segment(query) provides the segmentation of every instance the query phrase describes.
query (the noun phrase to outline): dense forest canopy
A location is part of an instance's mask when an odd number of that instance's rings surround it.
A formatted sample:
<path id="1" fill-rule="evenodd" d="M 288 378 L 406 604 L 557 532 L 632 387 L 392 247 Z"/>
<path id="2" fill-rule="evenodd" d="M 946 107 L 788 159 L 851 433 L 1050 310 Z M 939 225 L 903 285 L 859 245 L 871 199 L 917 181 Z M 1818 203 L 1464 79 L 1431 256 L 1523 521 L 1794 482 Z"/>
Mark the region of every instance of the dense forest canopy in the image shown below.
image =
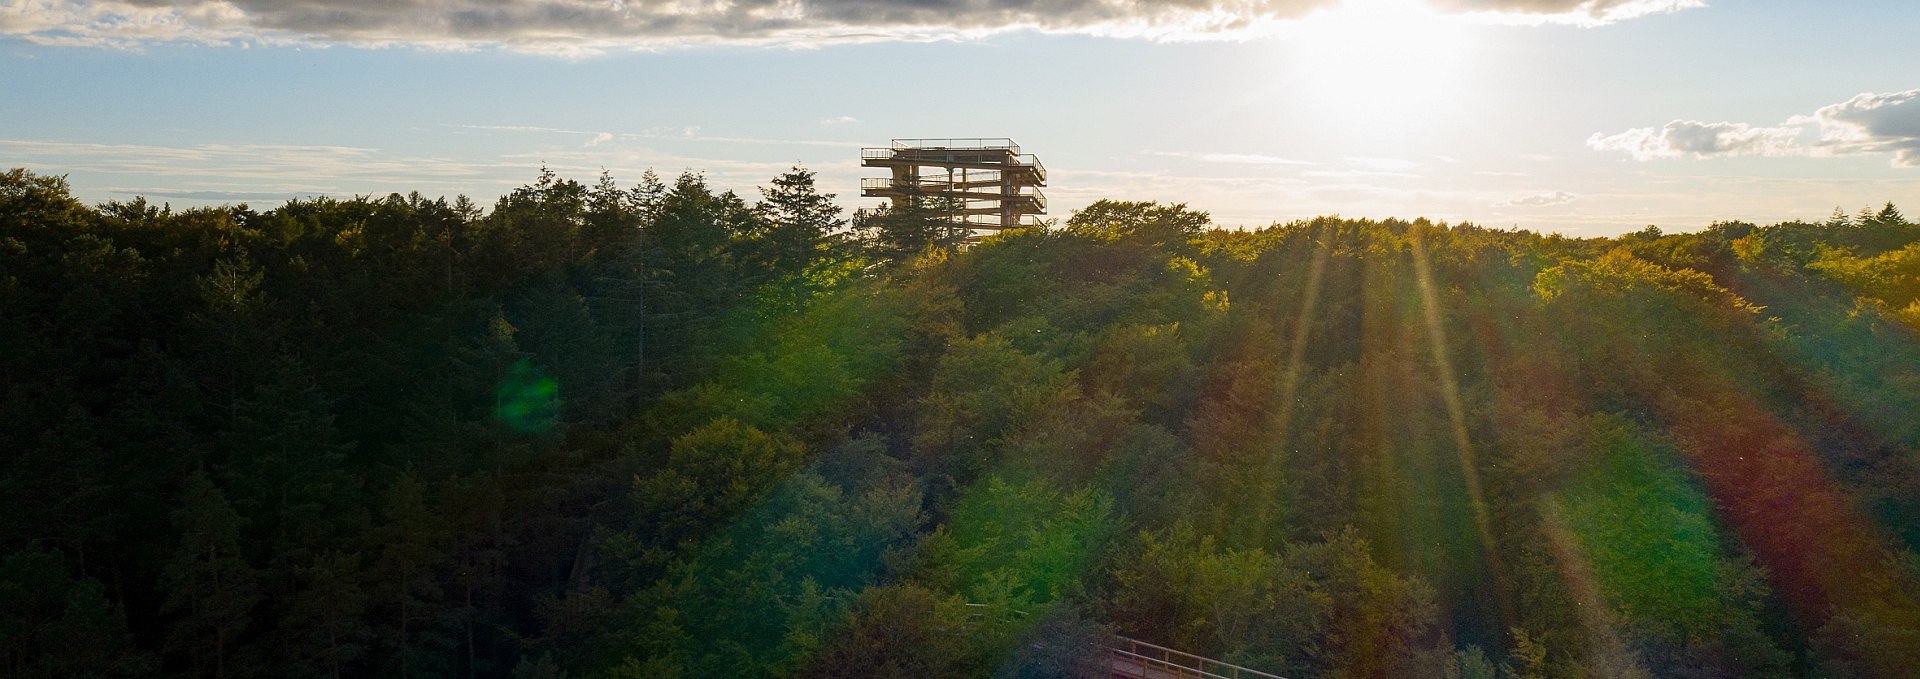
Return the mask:
<path id="1" fill-rule="evenodd" d="M 843 212 L 797 167 L 751 197 L 711 190 L 699 176 L 582 183 L 546 173 L 491 205 L 402 194 L 177 211 L 140 200 L 81 205 L 61 178 L 16 170 L 0 175 L 0 603 L 0 675 L 15 677 L 1072 677 L 1116 633 L 1290 677 L 1907 677 L 1920 667 L 1920 229 L 1891 206 L 1826 220 L 1586 239 L 1419 221 L 1324 219 L 1228 231 L 1182 205 L 1100 201 L 1049 229 L 1012 231 L 962 249 L 929 208 Z"/>

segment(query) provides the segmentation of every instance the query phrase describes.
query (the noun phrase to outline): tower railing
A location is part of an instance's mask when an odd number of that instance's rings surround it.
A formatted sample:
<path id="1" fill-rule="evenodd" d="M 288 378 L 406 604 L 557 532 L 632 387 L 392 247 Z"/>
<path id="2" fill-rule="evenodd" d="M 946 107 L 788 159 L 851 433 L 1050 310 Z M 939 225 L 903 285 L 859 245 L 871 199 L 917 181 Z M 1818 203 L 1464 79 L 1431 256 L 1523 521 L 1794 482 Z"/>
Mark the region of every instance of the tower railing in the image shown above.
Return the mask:
<path id="1" fill-rule="evenodd" d="M 1046 171 L 1043 165 L 1035 155 L 1031 154 L 1017 155 L 1015 165 L 1029 166 L 1033 169 L 1039 179 L 1044 182 L 1046 178 Z"/>
<path id="2" fill-rule="evenodd" d="M 902 150 L 938 148 L 990 150 L 1008 150 L 1015 155 L 1020 155 L 1020 148 L 1011 138 L 927 138 L 923 139 L 893 139 L 891 149 Z"/>

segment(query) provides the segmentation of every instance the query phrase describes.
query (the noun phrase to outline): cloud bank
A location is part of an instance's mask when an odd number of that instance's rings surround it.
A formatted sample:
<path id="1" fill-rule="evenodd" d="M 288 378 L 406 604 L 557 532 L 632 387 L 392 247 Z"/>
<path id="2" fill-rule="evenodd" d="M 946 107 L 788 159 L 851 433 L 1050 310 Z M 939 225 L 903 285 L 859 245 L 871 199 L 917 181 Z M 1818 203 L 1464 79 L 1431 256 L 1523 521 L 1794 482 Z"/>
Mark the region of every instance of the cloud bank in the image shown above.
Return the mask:
<path id="1" fill-rule="evenodd" d="M 1826 157 L 1889 154 L 1895 167 L 1920 167 L 1920 89 L 1892 93 L 1863 93 L 1843 102 L 1825 106 L 1808 115 L 1795 116 L 1777 126 L 1759 126 L 1738 122 L 1703 122 L 1679 119 L 1660 127 L 1637 128 L 1610 135 L 1595 132 L 1586 143 L 1592 149 L 1625 153 L 1637 161 L 1679 158 L 1709 158 L 1743 156 L 1794 157 Z"/>
<path id="2" fill-rule="evenodd" d="M 341 44 L 459 49 L 498 47 L 526 51 L 580 53 L 704 43 L 811 44 L 840 41 L 929 40 L 973 37 L 1014 30 L 1173 40 L 1223 38 L 1256 34 L 1263 28 L 1355 0 L 397 0 L 7 0 L 0 8 L 0 33 L 43 44 L 136 48 L 155 43 L 245 44 Z M 1539 22 L 1602 23 L 1702 5 L 1699 0 L 1426 0 L 1450 11 Z"/>

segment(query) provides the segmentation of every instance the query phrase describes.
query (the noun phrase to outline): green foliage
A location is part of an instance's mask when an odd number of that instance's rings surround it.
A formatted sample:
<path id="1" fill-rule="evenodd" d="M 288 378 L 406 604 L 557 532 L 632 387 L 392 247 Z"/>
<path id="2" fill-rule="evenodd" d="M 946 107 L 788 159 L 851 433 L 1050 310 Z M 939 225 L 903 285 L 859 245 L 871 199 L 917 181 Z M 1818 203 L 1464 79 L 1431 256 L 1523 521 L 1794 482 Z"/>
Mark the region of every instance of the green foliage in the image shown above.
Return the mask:
<path id="1" fill-rule="evenodd" d="M 1111 637 L 1110 631 L 1084 616 L 1074 607 L 1060 607 L 1051 610 L 1045 618 L 1032 626 L 1005 660 L 994 670 L 993 679 L 1083 679 L 1100 676 L 1111 667 L 1111 658 L 1103 649 Z"/>
<path id="2" fill-rule="evenodd" d="M 762 189 L 763 199 L 754 208 L 766 230 L 757 240 L 762 244 L 758 256 L 764 259 L 772 276 L 803 285 L 814 283 L 806 275 L 827 248 L 829 236 L 843 227 L 839 207 L 833 204 L 834 195 L 820 193 L 816 187 L 815 174 L 803 168 L 795 167 L 771 181 L 772 186 Z"/>
<path id="3" fill-rule="evenodd" d="M 1103 240 L 1129 240 L 1152 246 L 1182 248 L 1212 222 L 1208 213 L 1188 210 L 1184 204 L 1162 205 L 1153 202 L 1097 201 L 1078 211 L 1066 222 L 1065 229 L 1072 234 Z"/>
<path id="4" fill-rule="evenodd" d="M 799 466 L 803 452 L 798 445 L 778 439 L 733 418 L 723 416 L 673 440 L 666 466 L 654 475 L 634 479 L 632 495 L 641 524 L 650 526 L 657 543 L 670 545 L 697 536 L 703 529 L 717 521 L 728 519 L 747 507 L 778 480 Z"/>
<path id="5" fill-rule="evenodd" d="M 1456 652 L 1452 663 L 1444 669 L 1443 676 L 1447 679 L 1499 679 L 1501 675 L 1482 649 L 1476 646 L 1470 646 Z"/>
<path id="6" fill-rule="evenodd" d="M 1643 621 L 1678 639 L 1708 633 L 1715 626 L 1713 617 L 1720 609 L 1715 590 L 1720 578 L 1715 530 L 1708 519 L 1708 500 L 1671 461 L 1672 452 L 1655 449 L 1619 421 L 1596 421 L 1588 470 L 1574 480 L 1563 498 L 1567 514 L 1612 603 L 1630 620 Z"/>
<path id="7" fill-rule="evenodd" d="M 924 255 L 936 257 L 933 253 L 957 247 L 967 235 L 964 230 L 954 227 L 949 211 L 957 206 L 937 197 L 923 197 L 883 206 L 856 214 L 853 225 L 854 231 L 860 234 L 869 252 L 877 260 L 904 264 Z"/>
<path id="8" fill-rule="evenodd" d="M 1617 418 L 1599 417 L 1592 422 L 1586 468 L 1574 476 L 1562 498 L 1565 515 L 1606 598 L 1626 628 L 1635 632 L 1644 657 L 1658 671 L 1711 670 L 1742 676 L 1782 676 L 1786 669 L 1786 656 L 1763 636 L 1757 592 L 1764 589 L 1758 574 L 1743 558 L 1724 555 L 1707 496 L 1677 463 L 1677 451 L 1656 443 Z"/>
<path id="9" fill-rule="evenodd" d="M 179 508 L 173 514 L 174 525 L 180 534 L 179 543 L 162 573 L 168 592 L 162 611 L 177 616 L 168 629 L 167 650 L 186 656 L 196 672 L 216 675 L 253 674 L 256 659 L 243 656 L 242 636 L 253 623 L 253 608 L 260 602 L 258 573 L 244 558 L 239 538 L 242 519 L 228 503 L 223 493 L 201 472 L 187 478 Z"/>
<path id="10" fill-rule="evenodd" d="M 963 482 L 970 481 L 991 463 L 992 452 L 1001 439 L 1063 399 L 1073 380 L 1060 362 L 1019 350 L 1003 337 L 990 334 L 952 342 L 935 367 L 930 389 L 921 406 L 918 433 L 912 443 L 925 468 Z"/>
<path id="11" fill-rule="evenodd" d="M 898 478 L 875 479 L 858 492 L 849 492 L 805 471 L 786 481 L 737 523 L 704 542 L 699 551 L 673 568 L 670 577 L 632 603 L 649 628 L 674 628 L 672 635 L 652 638 L 622 663 L 656 666 L 670 661 L 693 676 L 785 676 L 803 664 L 833 637 L 833 630 L 847 614 L 846 600 L 872 583 L 884 557 L 907 543 L 921 524 L 919 495 Z"/>
<path id="12" fill-rule="evenodd" d="M 966 633 L 969 611 L 959 597 L 947 597 L 911 584 L 874 587 L 861 594 L 857 609 L 843 629 L 838 631 L 806 673 L 826 676 L 883 679 L 957 679 L 982 675 L 982 669 L 969 662 Z"/>
<path id="13" fill-rule="evenodd" d="M 934 568 L 951 570 L 945 586 L 967 594 L 976 604 L 991 599 L 1005 599 L 1004 605 L 1021 610 L 1034 610 L 1036 605 L 1050 603 L 1077 589 L 1079 576 L 1087 570 L 1112 532 L 1112 501 L 1090 488 L 1063 494 L 1042 480 L 1015 486 L 994 476 L 959 501 L 947 523 L 953 543 L 935 558 Z"/>
<path id="14" fill-rule="evenodd" d="M 122 612 L 108 601 L 103 583 L 88 577 L 74 578 L 62 555 L 34 547 L 8 555 L 0 564 L 0 667 L 7 676 L 25 679 L 52 679 L 62 677 L 134 677 L 151 675 L 155 669 L 154 659 L 135 646 Z"/>
<path id="15" fill-rule="evenodd" d="M 810 171 L 794 167 L 748 201 L 693 174 L 580 183 L 547 170 L 490 205 L 411 194 L 293 201 L 269 210 L 78 203 L 61 177 L 0 173 L 0 491 L 0 673 L 16 676 L 1073 677 L 1099 658 L 1110 631 L 1284 675 L 1340 677 L 1905 676 L 1919 625 L 1920 343 L 1914 340 L 1917 229 L 1891 205 L 1817 223 L 1717 224 L 1697 234 L 1644 230 L 1599 240 L 1416 221 L 1321 218 L 1248 231 L 1213 229 L 1206 214 L 1175 204 L 1096 201 L 1055 228 L 1022 230 L 967 244 L 932 200 L 856 213 L 849 223 Z"/>
<path id="16" fill-rule="evenodd" d="M 1223 655 L 1230 660 L 1287 674 L 1332 672 L 1345 676 L 1395 676 L 1412 672 L 1419 648 L 1436 615 L 1431 591 L 1422 582 L 1399 577 L 1372 560 L 1366 541 L 1351 531 L 1326 536 L 1325 541 L 1295 545 L 1279 556 L 1260 550 L 1219 550 L 1210 537 L 1196 537 L 1189 528 L 1179 527 L 1165 533 L 1141 533 L 1137 546 L 1119 553 L 1113 566 L 1116 588 L 1111 605 L 1120 632 L 1139 636 L 1150 632 L 1178 647 Z"/>
<path id="17" fill-rule="evenodd" d="M 689 175 L 623 189 L 606 176 L 590 187 L 546 171 L 484 212 L 471 202 L 398 195 L 295 201 L 261 214 L 241 207 L 176 211 L 136 201 L 89 208 L 68 197 L 65 181 L 16 169 L 0 178 L 0 339 L 11 349 L 0 361 L 0 446 L 9 451 L 0 487 L 29 507 L 0 523 L 0 545 L 10 551 L 44 539 L 72 556 L 81 576 L 112 583 L 110 602 L 129 610 L 138 641 L 164 654 L 165 671 L 290 676 L 486 674 L 516 667 L 524 638 L 542 638 L 534 601 L 575 586 L 592 591 L 593 523 L 703 536 L 711 527 L 585 508 L 633 500 L 610 480 L 641 475 L 668 489 L 672 479 L 758 470 L 745 489 L 689 494 L 701 523 L 736 514 L 799 465 L 794 444 L 759 442 L 743 427 L 737 446 L 683 444 L 680 469 L 663 475 L 674 441 L 726 412 L 711 408 L 629 456 L 600 435 L 626 425 L 662 392 L 709 379 L 728 332 L 760 342 L 762 326 L 794 328 L 762 354 L 804 393 L 812 364 L 843 366 L 848 376 L 786 408 L 780 417 L 822 423 L 808 438 L 828 438 L 868 381 L 881 379 L 893 365 L 857 328 L 876 311 L 856 292 L 809 322 L 793 320 L 820 295 L 858 283 L 859 264 L 830 246 L 837 210 L 800 169 L 779 178 L 759 211 Z M 733 467 L 700 455 L 769 452 L 779 461 Z M 810 354 L 824 342 L 838 357 Z"/>

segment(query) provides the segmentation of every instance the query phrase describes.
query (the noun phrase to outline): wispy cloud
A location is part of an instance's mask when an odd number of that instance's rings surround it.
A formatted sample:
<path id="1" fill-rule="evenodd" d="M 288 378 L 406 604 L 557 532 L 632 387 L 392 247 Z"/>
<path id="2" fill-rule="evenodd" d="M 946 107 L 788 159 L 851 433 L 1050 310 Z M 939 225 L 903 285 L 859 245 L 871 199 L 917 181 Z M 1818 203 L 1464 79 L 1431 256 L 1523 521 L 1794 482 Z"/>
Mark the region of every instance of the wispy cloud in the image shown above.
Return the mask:
<path id="1" fill-rule="evenodd" d="M 283 199 L 303 195 L 354 195 L 416 190 L 449 193 L 495 190 L 514 186 L 536 166 L 493 159 L 467 159 L 394 153 L 372 148 L 345 146 L 268 144 L 205 144 L 176 146 L 0 140 L 0 155 L 11 164 L 52 172 L 90 176 L 102 184 L 120 186 L 108 193 L 137 193 L 203 201 Z"/>
<path id="2" fill-rule="evenodd" d="M 187 190 L 167 188 L 135 188 L 109 187 L 101 190 L 111 194 L 129 196 L 141 196 L 151 198 L 174 199 L 202 202 L 260 201 L 284 201 L 289 199 L 312 197 L 325 194 L 320 192 L 293 190 L 287 191 L 205 190 Z"/>
<path id="3" fill-rule="evenodd" d="M 1415 178 L 1422 176 L 1414 173 L 1363 169 L 1343 169 L 1339 170 L 1319 170 L 1303 172 L 1302 176 L 1324 179 L 1337 179 L 1341 180 L 1367 178 Z"/>
<path id="4" fill-rule="evenodd" d="M 1314 162 L 1262 154 L 1148 150 L 1140 153 L 1150 156 L 1184 159 L 1207 163 L 1238 165 L 1312 166 L 1319 164 Z"/>
<path id="5" fill-rule="evenodd" d="M 1537 194 L 1493 203 L 1491 207 L 1543 207 L 1565 205 L 1574 202 L 1577 198 L 1574 194 L 1564 191 L 1555 191 L 1548 193 Z"/>
<path id="6" fill-rule="evenodd" d="M 1583 25 L 1601 25 L 1653 15 L 1708 6 L 1704 0 L 1434 0 L 1433 4 L 1443 9 L 1477 14 L 1504 23 L 1553 23 Z"/>
<path id="7" fill-rule="evenodd" d="M 820 119 L 820 125 L 834 125 L 855 124 L 861 121 L 856 117 L 845 115 Z"/>
<path id="8" fill-rule="evenodd" d="M 1405 172 L 1420 168 L 1420 163 L 1411 160 L 1394 158 L 1348 157 L 1344 161 L 1352 166 L 1368 170 L 1386 172 Z"/>
<path id="9" fill-rule="evenodd" d="M 848 149 L 861 147 L 861 142 L 801 139 L 778 139 L 702 134 L 699 127 L 676 128 L 665 128 L 618 135 L 624 139 L 676 139 L 690 141 L 764 145 L 810 146 Z"/>
<path id="10" fill-rule="evenodd" d="M 1338 168 L 1318 169 L 1302 172 L 1300 176 L 1326 180 L 1389 179 L 1415 179 L 1423 177 L 1418 171 L 1423 167 L 1420 163 L 1406 159 L 1361 157 L 1347 157 L 1342 159 Z"/>
<path id="11" fill-rule="evenodd" d="M 590 178 L 605 169 L 623 181 L 634 181 L 648 168 L 665 173 L 688 171 L 706 174 L 717 188 L 748 192 L 790 167 L 789 162 L 747 162 L 694 156 L 642 147 L 609 143 L 557 146 L 476 157 L 415 155 L 374 148 L 346 146 L 268 144 L 206 144 L 179 146 L 80 143 L 0 139 L 0 156 L 10 164 L 52 173 L 85 176 L 88 181 L 75 184 L 90 199 L 137 194 L 208 203 L 236 200 L 275 200 L 314 195 L 382 195 L 392 192 L 420 191 L 429 195 L 465 194 L 482 198 L 500 194 L 531 179 L 543 164 L 570 178 Z M 857 162 L 845 168 L 818 168 L 825 175 L 846 175 L 848 184 L 857 182 Z"/>
<path id="12" fill-rule="evenodd" d="M 1016 30 L 1164 40 L 1234 39 L 1255 35 L 1345 0 L 1048 0 L 692 0 L 669 2 L 632 2 L 625 0 L 536 0 L 524 3 L 489 0 L 410 0 L 406 2 L 369 2 L 365 0 L 16 0 L 0 7 L 0 33 L 42 44 L 134 48 L 157 43 L 242 44 L 341 44 L 456 49 L 492 47 L 567 55 L 704 43 L 786 44 L 967 39 Z M 1428 0 L 1446 10 L 1513 22 L 1603 23 L 1702 5 L 1698 0 Z"/>
<path id="13" fill-rule="evenodd" d="M 861 142 L 808 139 L 777 139 L 703 134 L 701 126 L 655 126 L 632 132 L 608 132 L 525 125 L 445 124 L 449 129 L 530 134 L 581 136 L 590 138 L 583 146 L 592 147 L 615 141 L 660 140 L 766 145 L 812 146 L 848 149 L 860 147 Z"/>
<path id="14" fill-rule="evenodd" d="M 1865 93 L 1773 126 L 1758 126 L 1741 122 L 1704 122 L 1679 119 L 1660 127 L 1637 128 L 1610 135 L 1595 132 L 1586 143 L 1595 150 L 1622 152 L 1639 161 L 1678 158 L 1707 158 L 1745 156 L 1793 157 L 1798 156 L 1826 157 L 1889 154 L 1895 167 L 1920 167 L 1920 89 L 1891 93 Z"/>
<path id="15" fill-rule="evenodd" d="M 544 133 L 588 135 L 595 134 L 592 132 L 540 126 L 514 125 L 491 125 L 460 124 L 456 125 L 448 125 L 447 127 L 471 130 L 506 132 Z"/>

